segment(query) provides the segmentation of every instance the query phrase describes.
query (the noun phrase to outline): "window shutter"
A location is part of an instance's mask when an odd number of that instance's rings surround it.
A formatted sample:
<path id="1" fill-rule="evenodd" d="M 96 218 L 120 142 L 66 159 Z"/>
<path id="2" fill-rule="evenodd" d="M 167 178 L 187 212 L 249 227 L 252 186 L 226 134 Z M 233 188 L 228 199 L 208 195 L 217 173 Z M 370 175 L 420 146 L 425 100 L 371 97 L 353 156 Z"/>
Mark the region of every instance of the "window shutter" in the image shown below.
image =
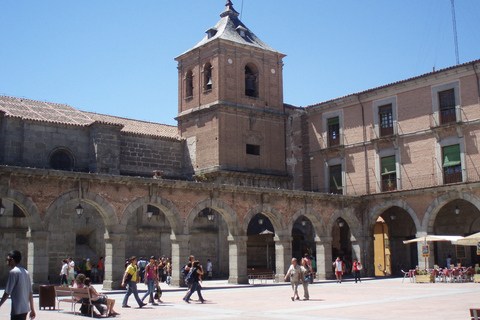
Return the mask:
<path id="1" fill-rule="evenodd" d="M 337 166 L 332 166 L 330 169 L 330 188 L 331 188 L 335 187 L 337 190 L 341 190 L 343 186 L 342 185 L 342 176 L 341 165 L 335 165 Z"/>
<path id="2" fill-rule="evenodd" d="M 335 117 L 333 118 L 329 118 L 328 121 L 328 126 L 335 125 L 339 124 L 339 117 Z"/>
<path id="3" fill-rule="evenodd" d="M 447 146 L 443 148 L 443 167 L 457 166 L 461 164 L 460 155 L 460 145 L 456 144 L 458 145 Z"/>
<path id="4" fill-rule="evenodd" d="M 396 167 L 395 156 L 389 156 L 391 157 L 387 157 L 381 158 L 381 175 L 385 175 L 389 174 L 396 173 Z"/>

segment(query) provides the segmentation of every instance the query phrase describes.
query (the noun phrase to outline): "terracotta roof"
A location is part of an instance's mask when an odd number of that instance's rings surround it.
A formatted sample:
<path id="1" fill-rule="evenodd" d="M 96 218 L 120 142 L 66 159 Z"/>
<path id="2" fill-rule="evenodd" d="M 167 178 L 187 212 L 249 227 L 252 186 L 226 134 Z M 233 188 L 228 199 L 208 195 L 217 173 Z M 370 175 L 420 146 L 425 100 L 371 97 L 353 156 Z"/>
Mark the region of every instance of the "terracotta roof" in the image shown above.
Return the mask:
<path id="1" fill-rule="evenodd" d="M 417 76 L 409 78 L 395 82 L 380 86 L 369 89 L 355 93 L 350 94 L 332 99 L 322 102 L 306 106 L 306 109 L 314 108 L 321 105 L 340 100 L 354 96 L 356 96 L 384 88 L 396 85 L 414 80 L 424 77 L 454 69 L 470 65 L 474 65 L 480 63 L 480 59 L 475 60 L 461 64 L 434 71 Z"/>
<path id="2" fill-rule="evenodd" d="M 177 127 L 169 125 L 124 118 L 87 112 L 78 110 L 68 105 L 33 100 L 0 95 L 0 111 L 4 112 L 6 117 L 14 117 L 26 120 L 40 121 L 70 125 L 84 126 L 88 126 L 96 122 L 114 124 L 122 126 L 121 132 L 144 135 L 148 135 L 173 139 L 179 139 Z"/>
<path id="3" fill-rule="evenodd" d="M 83 112 L 86 114 L 97 122 L 101 122 L 115 124 L 119 124 L 124 126 L 122 132 L 145 135 L 156 136 L 176 139 L 179 138 L 178 133 L 178 128 L 174 126 L 150 122 L 131 119 L 99 114 L 87 112 Z"/>

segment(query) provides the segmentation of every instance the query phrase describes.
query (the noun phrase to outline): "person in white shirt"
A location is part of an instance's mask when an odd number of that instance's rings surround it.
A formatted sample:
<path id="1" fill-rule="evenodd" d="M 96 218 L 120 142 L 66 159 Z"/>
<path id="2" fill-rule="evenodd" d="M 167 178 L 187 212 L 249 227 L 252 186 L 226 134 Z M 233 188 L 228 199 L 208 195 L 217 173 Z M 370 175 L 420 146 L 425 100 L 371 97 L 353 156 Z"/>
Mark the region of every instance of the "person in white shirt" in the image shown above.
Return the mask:
<path id="1" fill-rule="evenodd" d="M 211 262 L 210 259 L 207 259 L 207 266 L 206 264 L 207 271 L 207 275 L 209 280 L 211 280 L 213 275 L 213 267 Z"/>
<path id="2" fill-rule="evenodd" d="M 337 283 L 340 283 L 340 285 L 342 281 L 342 277 L 344 268 L 344 264 L 340 257 L 336 257 L 338 258 L 333 262 L 333 264 L 335 267 L 335 274 L 337 279 Z"/>
<path id="3" fill-rule="evenodd" d="M 286 275 L 284 279 L 286 282 L 289 276 L 292 287 L 293 292 L 293 296 L 291 298 L 293 302 L 295 299 L 299 300 L 298 289 L 299 284 L 302 283 L 304 274 L 302 271 L 301 267 L 299 266 L 296 258 L 292 258 L 292 263 L 288 270 Z"/>
<path id="4" fill-rule="evenodd" d="M 30 313 L 30 319 L 34 319 L 36 315 L 34 308 L 33 294 L 30 277 L 28 271 L 19 265 L 22 257 L 20 251 L 14 250 L 7 255 L 7 263 L 11 269 L 9 273 L 7 283 L 4 294 L 0 301 L 0 308 L 10 296 L 12 301 L 11 320 L 26 320 L 28 313 Z"/>
<path id="5" fill-rule="evenodd" d="M 69 265 L 66 259 L 65 259 L 63 260 L 62 261 L 62 267 L 60 272 L 61 282 L 61 286 L 66 287 L 68 287 L 69 286 L 67 278 L 68 271 Z"/>

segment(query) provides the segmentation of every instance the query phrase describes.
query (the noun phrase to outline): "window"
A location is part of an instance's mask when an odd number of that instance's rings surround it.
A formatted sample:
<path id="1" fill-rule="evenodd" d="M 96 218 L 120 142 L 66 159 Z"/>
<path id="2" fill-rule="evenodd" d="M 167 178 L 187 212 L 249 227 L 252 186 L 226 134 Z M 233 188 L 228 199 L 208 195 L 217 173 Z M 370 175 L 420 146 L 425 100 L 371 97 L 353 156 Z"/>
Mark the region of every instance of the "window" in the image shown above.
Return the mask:
<path id="1" fill-rule="evenodd" d="M 438 97 L 440 112 L 440 123 L 443 124 L 452 123 L 456 122 L 455 96 L 454 88 L 444 91 L 438 92 Z"/>
<path id="2" fill-rule="evenodd" d="M 254 66 L 250 64 L 245 66 L 245 95 L 247 96 L 254 97 L 258 97 L 258 91 L 257 74 L 256 74 Z"/>
<path id="3" fill-rule="evenodd" d="M 185 80 L 185 97 L 188 98 L 193 96 L 193 91 L 194 87 L 193 86 L 193 74 L 192 70 L 189 70 L 186 75 Z"/>
<path id="4" fill-rule="evenodd" d="M 24 213 L 20 207 L 19 207 L 15 204 L 14 203 L 13 210 L 13 217 L 18 217 L 23 218 L 21 217 L 26 217 Z"/>
<path id="5" fill-rule="evenodd" d="M 395 190 L 397 189 L 397 185 L 396 168 L 395 156 L 387 156 L 389 157 L 384 157 L 380 159 L 381 165 L 381 171 L 382 191 L 390 191 Z"/>
<path id="6" fill-rule="evenodd" d="M 462 182 L 462 171 L 460 153 L 460 144 L 455 144 L 457 145 L 446 146 L 442 148 L 443 156 L 443 163 L 444 183 L 447 184 L 451 183 Z"/>
<path id="7" fill-rule="evenodd" d="M 260 155 L 260 146 L 256 145 L 247 144 L 246 147 L 246 153 L 252 155 Z"/>
<path id="8" fill-rule="evenodd" d="M 341 165 L 336 165 L 332 166 L 329 166 L 329 192 L 331 193 L 338 194 L 342 194 L 343 192 L 342 177 L 342 172 Z"/>
<path id="9" fill-rule="evenodd" d="M 340 128 L 339 123 L 339 117 L 332 117 L 334 118 L 330 118 L 327 120 L 328 132 L 328 145 L 329 147 L 334 146 L 336 146 L 340 144 L 340 136 L 339 132 Z"/>
<path id="10" fill-rule="evenodd" d="M 393 124 L 392 104 L 390 104 L 379 107 L 378 111 L 379 115 L 380 135 L 382 137 L 389 136 L 394 134 L 393 125 Z"/>
<path id="11" fill-rule="evenodd" d="M 52 169 L 70 171 L 73 169 L 73 160 L 69 153 L 65 150 L 56 150 L 50 157 L 50 166 Z"/>
<path id="12" fill-rule="evenodd" d="M 204 80 L 204 91 L 211 90 L 212 88 L 212 66 L 210 63 L 206 63 L 203 70 Z"/>

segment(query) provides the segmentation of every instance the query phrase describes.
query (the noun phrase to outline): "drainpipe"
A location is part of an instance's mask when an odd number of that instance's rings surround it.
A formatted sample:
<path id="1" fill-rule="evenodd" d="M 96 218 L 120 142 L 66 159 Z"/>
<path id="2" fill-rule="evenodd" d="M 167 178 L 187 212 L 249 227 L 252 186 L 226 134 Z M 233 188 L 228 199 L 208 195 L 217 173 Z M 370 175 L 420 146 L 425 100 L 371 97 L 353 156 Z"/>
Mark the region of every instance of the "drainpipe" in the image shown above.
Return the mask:
<path id="1" fill-rule="evenodd" d="M 370 194 L 370 184 L 368 170 L 369 166 L 368 165 L 368 157 L 366 145 L 367 137 L 365 123 L 365 114 L 364 107 L 360 99 L 360 95 L 356 95 L 361 107 L 362 119 L 363 139 L 364 156 L 365 170 L 366 191 L 367 194 Z"/>
<path id="2" fill-rule="evenodd" d="M 478 101 L 480 101 L 480 81 L 479 76 L 476 70 L 476 66 L 474 61 L 472 64 L 473 68 L 474 71 L 476 76 L 477 86 Z"/>

